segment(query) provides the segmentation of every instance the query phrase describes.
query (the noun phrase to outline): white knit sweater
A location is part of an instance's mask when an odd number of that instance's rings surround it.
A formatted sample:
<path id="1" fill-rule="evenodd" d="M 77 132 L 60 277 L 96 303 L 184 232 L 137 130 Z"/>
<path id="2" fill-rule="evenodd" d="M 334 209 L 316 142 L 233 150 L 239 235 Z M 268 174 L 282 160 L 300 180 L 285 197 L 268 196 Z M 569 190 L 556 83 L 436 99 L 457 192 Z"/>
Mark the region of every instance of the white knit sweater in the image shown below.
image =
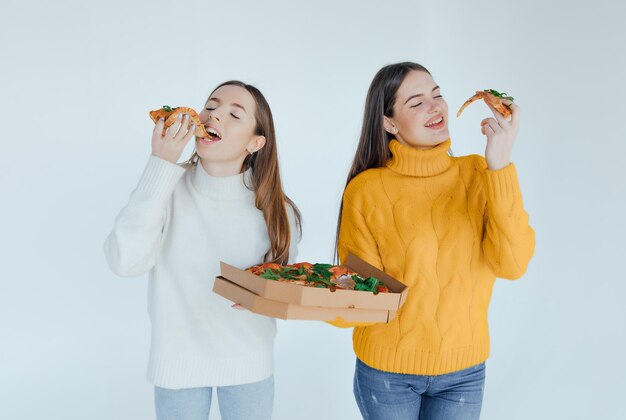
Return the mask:
<path id="1" fill-rule="evenodd" d="M 254 205 L 254 192 L 247 189 L 243 181 L 250 178 L 251 172 L 228 177 L 211 177 L 200 164 L 187 169 L 151 155 L 136 189 L 118 216 L 104 246 L 106 258 L 112 270 L 120 276 L 139 276 L 149 271 L 148 310 L 152 325 L 151 349 L 147 375 L 150 382 L 159 387 L 174 389 L 210 386 L 226 386 L 260 381 L 273 374 L 273 346 L 276 329 L 275 319 L 231 308 L 232 303 L 212 292 L 214 279 L 220 272 L 218 261 L 222 260 L 242 269 L 261 262 L 270 245 L 266 227 L 262 214 Z M 291 226 L 290 262 L 295 261 L 299 236 L 291 208 L 287 205 Z"/>

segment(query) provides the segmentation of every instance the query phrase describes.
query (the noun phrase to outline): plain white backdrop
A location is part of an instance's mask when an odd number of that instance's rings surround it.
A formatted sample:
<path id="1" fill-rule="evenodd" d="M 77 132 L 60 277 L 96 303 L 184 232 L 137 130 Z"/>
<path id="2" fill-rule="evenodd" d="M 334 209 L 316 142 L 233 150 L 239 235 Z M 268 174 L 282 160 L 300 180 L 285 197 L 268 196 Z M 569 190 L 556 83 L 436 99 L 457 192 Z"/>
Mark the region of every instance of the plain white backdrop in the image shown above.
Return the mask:
<path id="1" fill-rule="evenodd" d="M 152 388 L 144 378 L 150 338 L 146 308 L 146 278 L 122 279 L 108 271 L 101 245 L 140 175 L 149 154 L 152 125 L 147 112 L 164 104 L 200 107 L 216 84 L 235 77 L 262 89 L 275 115 L 284 187 L 303 212 L 305 225 L 299 260 L 331 261 L 339 200 L 357 142 L 366 91 L 377 69 L 397 61 L 416 61 L 430 69 L 448 101 L 451 114 L 477 89 L 494 88 L 512 94 L 524 113 L 514 153 L 525 200 L 537 238 L 536 253 L 525 276 L 517 282 L 497 280 L 490 310 L 492 354 L 489 360 L 482 420 L 624 418 L 623 399 L 626 383 L 625 245 L 624 129 L 626 6 L 607 1 L 387 1 L 221 1 L 1 1 L 0 10 L 1 195 L 0 216 L 0 419 L 153 419 Z M 350 330 L 341 330 L 319 322 L 279 321 L 277 344 L 275 419 L 360 419 L 352 394 L 353 355 Z M 450 120 L 454 154 L 482 153 L 485 147 L 478 123 L 490 113 L 483 103 L 472 105 L 459 120 Z M 220 418 L 215 400 L 211 420 Z"/>

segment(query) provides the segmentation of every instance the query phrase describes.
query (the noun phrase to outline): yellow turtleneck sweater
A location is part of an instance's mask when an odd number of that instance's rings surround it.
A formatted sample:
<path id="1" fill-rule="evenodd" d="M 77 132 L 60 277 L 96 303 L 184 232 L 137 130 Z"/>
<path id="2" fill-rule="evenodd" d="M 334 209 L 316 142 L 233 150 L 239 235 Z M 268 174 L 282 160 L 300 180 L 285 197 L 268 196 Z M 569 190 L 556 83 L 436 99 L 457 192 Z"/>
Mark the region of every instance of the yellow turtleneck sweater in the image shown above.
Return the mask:
<path id="1" fill-rule="evenodd" d="M 524 210 L 515 168 L 512 164 L 497 171 L 488 170 L 484 157 L 473 155 L 457 158 L 449 157 L 450 139 L 430 150 L 418 150 L 392 140 L 389 145 L 393 156 L 385 167 L 366 170 L 350 181 L 344 193 L 338 252 L 341 262 L 351 252 L 409 286 L 408 298 L 394 320 L 386 324 L 354 324 L 337 320 L 331 324 L 341 327 L 355 327 L 353 341 L 355 353 L 365 364 L 380 370 L 405 374 L 436 375 L 457 371 L 485 361 L 489 354 L 488 307 L 495 278 L 517 279 L 523 274 L 534 251 L 534 234 Z"/>

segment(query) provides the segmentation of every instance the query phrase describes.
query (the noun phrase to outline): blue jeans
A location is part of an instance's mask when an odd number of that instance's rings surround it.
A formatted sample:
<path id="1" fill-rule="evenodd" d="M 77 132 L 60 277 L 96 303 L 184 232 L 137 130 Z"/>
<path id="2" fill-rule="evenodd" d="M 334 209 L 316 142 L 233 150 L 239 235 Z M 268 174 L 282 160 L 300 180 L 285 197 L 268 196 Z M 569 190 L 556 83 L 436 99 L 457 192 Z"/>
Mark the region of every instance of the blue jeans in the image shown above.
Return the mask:
<path id="1" fill-rule="evenodd" d="M 217 387 L 217 393 L 221 419 L 228 420 L 271 419 L 273 407 L 274 389 L 274 380 L 272 376 L 265 380 L 255 383 L 231 386 Z M 155 386 L 155 403 L 157 420 L 207 420 L 210 412 L 213 387 L 179 389 L 166 389 Z"/>
<path id="2" fill-rule="evenodd" d="M 391 419 L 396 420 L 476 420 L 480 417 L 485 377 L 485 363 L 452 373 L 434 376 L 390 373 L 369 367 L 357 358 L 354 382 L 354 392 L 359 409 L 365 420 Z"/>

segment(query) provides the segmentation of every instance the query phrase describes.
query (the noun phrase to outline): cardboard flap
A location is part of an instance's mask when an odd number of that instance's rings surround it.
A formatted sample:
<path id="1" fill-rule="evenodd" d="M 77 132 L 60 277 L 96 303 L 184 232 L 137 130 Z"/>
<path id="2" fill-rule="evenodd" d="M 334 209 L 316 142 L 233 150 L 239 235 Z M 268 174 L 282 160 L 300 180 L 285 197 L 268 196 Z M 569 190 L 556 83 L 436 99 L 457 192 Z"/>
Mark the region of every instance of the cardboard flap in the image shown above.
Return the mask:
<path id="1" fill-rule="evenodd" d="M 242 270 L 226 263 L 222 261 L 220 262 L 221 270 L 221 276 L 228 279 L 237 278 L 239 283 L 246 288 L 253 291 L 257 294 L 262 295 L 264 294 L 268 283 L 262 279 L 248 271 Z"/>
<path id="2" fill-rule="evenodd" d="M 366 277 L 376 277 L 388 286 L 390 290 L 396 293 L 400 293 L 408 287 L 399 281 L 393 278 L 384 272 L 362 260 L 353 254 L 349 253 L 344 264 L 344 266 Z"/>

